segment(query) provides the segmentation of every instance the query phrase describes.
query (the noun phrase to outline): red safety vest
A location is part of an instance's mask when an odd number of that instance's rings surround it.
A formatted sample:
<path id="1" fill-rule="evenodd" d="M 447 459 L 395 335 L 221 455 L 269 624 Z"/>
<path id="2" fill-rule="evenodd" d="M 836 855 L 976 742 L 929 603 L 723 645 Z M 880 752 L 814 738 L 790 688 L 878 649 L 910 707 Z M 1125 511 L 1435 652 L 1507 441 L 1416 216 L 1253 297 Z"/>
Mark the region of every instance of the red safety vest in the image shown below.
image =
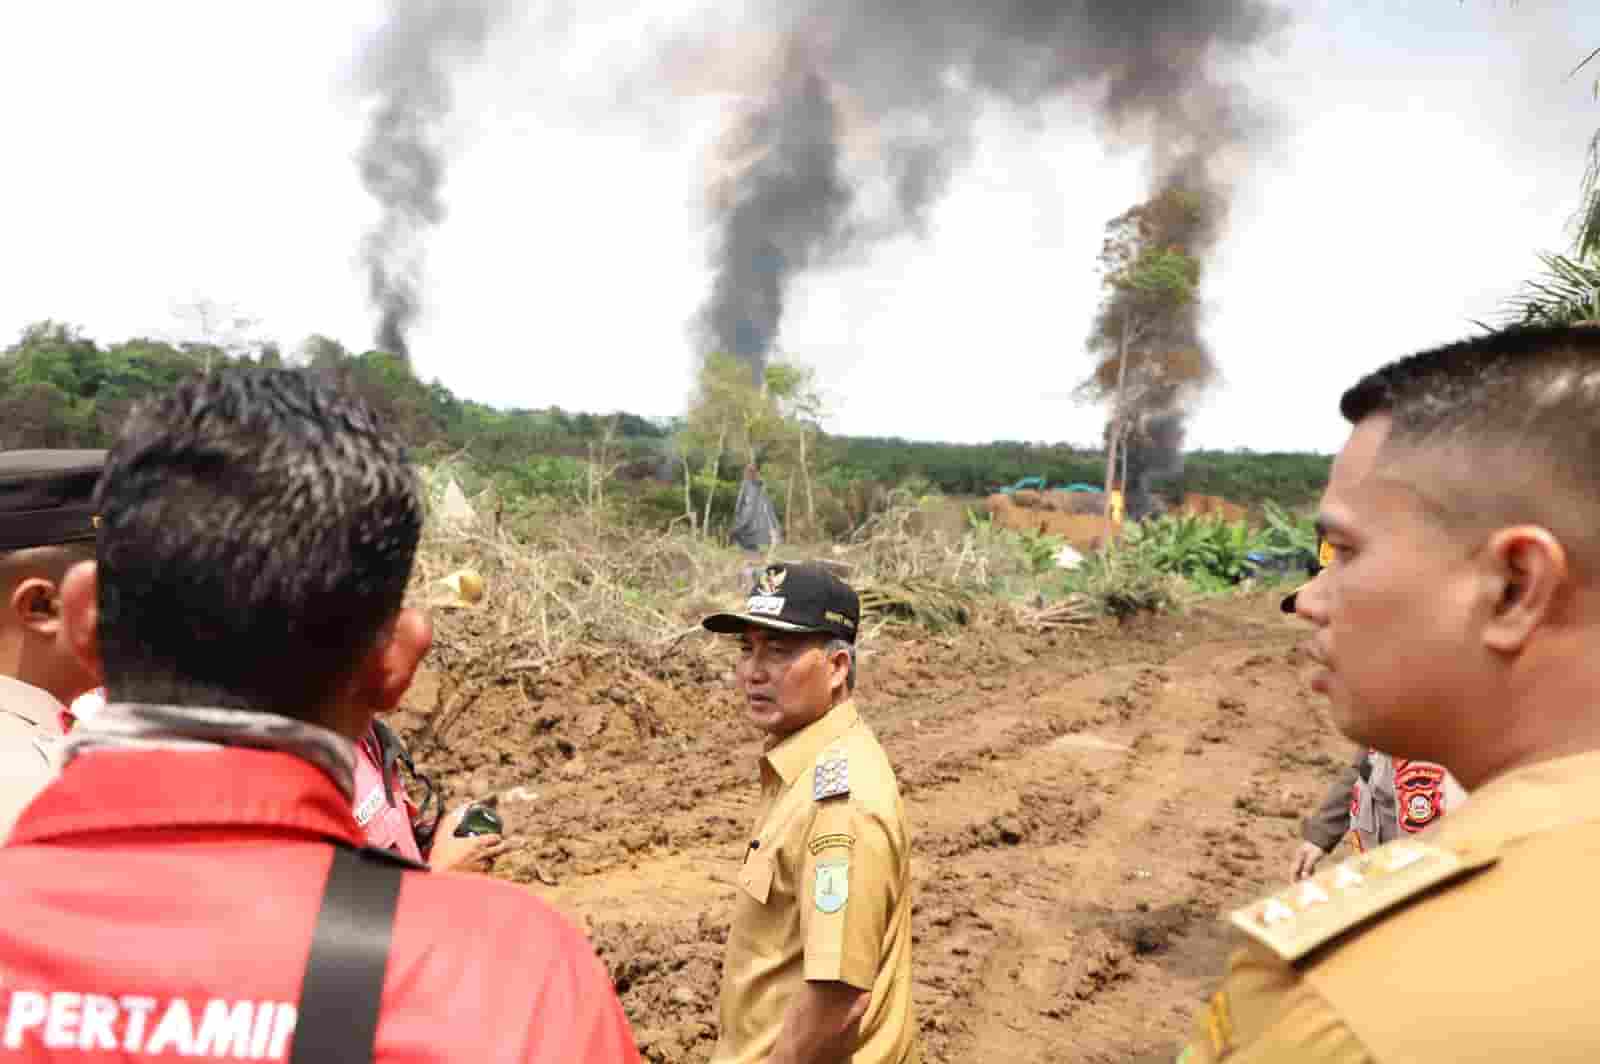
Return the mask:
<path id="1" fill-rule="evenodd" d="M 23 813 L 0 860 L 0 1058 L 33 1060 L 286 1060 L 297 1016 L 296 1005 L 333 852 L 330 839 L 360 846 L 362 837 L 344 795 L 318 768 L 290 754 L 231 748 L 207 751 L 94 751 L 78 757 Z M 375 1060 L 390 1062 L 507 1062 L 633 1064 L 640 1059 L 613 987 L 587 939 L 545 904 L 515 886 L 475 877 L 407 870 L 402 879 L 377 1024 Z"/>

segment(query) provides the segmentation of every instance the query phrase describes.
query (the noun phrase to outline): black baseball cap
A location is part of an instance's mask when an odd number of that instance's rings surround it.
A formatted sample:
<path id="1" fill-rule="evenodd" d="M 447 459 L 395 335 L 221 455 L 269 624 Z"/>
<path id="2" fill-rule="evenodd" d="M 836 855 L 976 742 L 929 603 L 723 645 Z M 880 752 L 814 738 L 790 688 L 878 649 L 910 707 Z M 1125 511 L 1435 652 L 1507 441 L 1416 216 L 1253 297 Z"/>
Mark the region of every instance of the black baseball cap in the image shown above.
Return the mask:
<path id="1" fill-rule="evenodd" d="M 859 598 L 853 590 L 824 566 L 811 563 L 787 564 L 768 565 L 760 574 L 741 613 L 725 612 L 706 617 L 702 623 L 707 630 L 721 634 L 738 634 L 752 626 L 787 632 L 828 634 L 855 643 L 859 620 Z"/>
<path id="2" fill-rule="evenodd" d="M 18 450 L 0 452 L 0 552 L 92 540 L 96 538 L 97 522 L 93 500 L 95 488 L 105 464 L 106 450 Z"/>

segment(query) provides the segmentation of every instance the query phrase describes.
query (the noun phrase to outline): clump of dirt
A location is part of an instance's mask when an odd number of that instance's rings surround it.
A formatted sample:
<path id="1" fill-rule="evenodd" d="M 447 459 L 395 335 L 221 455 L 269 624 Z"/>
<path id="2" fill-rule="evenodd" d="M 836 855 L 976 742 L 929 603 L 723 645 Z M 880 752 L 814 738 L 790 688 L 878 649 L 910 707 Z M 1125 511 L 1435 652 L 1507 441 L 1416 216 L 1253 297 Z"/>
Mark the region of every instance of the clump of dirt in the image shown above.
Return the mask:
<path id="1" fill-rule="evenodd" d="M 1078 1008 L 1116 984 L 1131 977 L 1133 952 L 1126 942 L 1104 929 L 1095 928 L 1084 931 L 1073 940 L 1073 955 L 1060 978 L 1061 990 L 1055 1003 L 1043 1011 L 1043 1016 L 1058 1020 L 1070 1018 Z"/>
<path id="2" fill-rule="evenodd" d="M 641 1053 L 647 1061 L 669 1064 L 704 1059 L 717 1037 L 716 994 L 720 979 L 722 950 L 726 940 L 726 925 L 703 914 L 698 920 L 668 924 L 651 924 L 612 921 L 593 925 L 590 933 L 598 954 L 606 965 L 626 1009 L 633 1019 Z"/>
<path id="3" fill-rule="evenodd" d="M 1108 914 L 1097 925 L 1129 947 L 1134 955 L 1142 957 L 1167 951 L 1175 937 L 1185 932 L 1197 917 L 1192 908 L 1184 903 L 1154 908 L 1142 903 L 1134 911 Z"/>
<path id="4" fill-rule="evenodd" d="M 1053 784 L 1046 784 L 1020 793 L 1014 811 L 996 815 L 956 830 L 930 833 L 917 837 L 918 852 L 941 858 L 956 857 L 977 849 L 1019 845 L 1026 841 L 1029 845 L 1047 845 L 1066 841 L 1079 835 L 1101 815 L 1101 807 L 1076 777 L 1070 777 Z"/>

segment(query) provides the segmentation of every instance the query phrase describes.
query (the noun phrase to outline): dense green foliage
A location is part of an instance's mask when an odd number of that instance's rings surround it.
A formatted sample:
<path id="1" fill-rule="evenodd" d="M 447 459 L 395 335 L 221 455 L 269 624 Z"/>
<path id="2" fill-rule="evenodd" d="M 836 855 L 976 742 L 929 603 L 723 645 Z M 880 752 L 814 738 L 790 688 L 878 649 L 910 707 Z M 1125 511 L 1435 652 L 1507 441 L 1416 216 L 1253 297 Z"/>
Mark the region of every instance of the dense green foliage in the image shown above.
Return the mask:
<path id="1" fill-rule="evenodd" d="M 419 381 L 404 361 L 378 351 L 355 353 L 326 338 L 314 337 L 288 356 L 266 343 L 243 348 L 137 339 L 104 346 L 69 326 L 47 321 L 31 327 L 0 355 L 0 448 L 106 446 L 133 403 L 193 372 L 222 365 L 291 365 L 336 377 L 363 395 L 397 430 L 424 461 L 460 455 L 517 494 L 581 497 L 592 459 L 621 479 L 646 482 L 630 494 L 653 519 L 669 520 L 683 511 L 681 474 L 675 450 L 680 422 L 664 424 L 626 413 L 599 415 L 544 409 L 501 410 L 455 397 L 442 383 Z M 1104 455 L 1096 450 L 1015 442 L 963 445 L 864 437 L 823 438 L 812 460 L 817 486 L 838 504 L 839 524 L 858 524 L 869 508 L 874 487 L 920 481 L 929 489 L 951 495 L 980 495 L 1029 475 L 1045 476 L 1051 483 L 1101 482 Z M 1183 476 L 1155 485 L 1163 493 L 1204 492 L 1248 504 L 1271 498 L 1295 506 L 1316 498 L 1327 472 L 1329 458 L 1320 455 L 1195 452 Z M 731 460 L 720 475 L 713 518 L 732 503 L 739 469 Z M 783 490 L 773 498 L 781 511 L 789 503 Z"/>
<path id="2" fill-rule="evenodd" d="M 1267 522 L 1262 528 L 1191 515 L 1168 515 L 1131 525 L 1123 539 L 1111 549 L 1090 556 L 1059 579 L 1057 593 L 1085 597 L 1097 612 L 1122 618 L 1139 612 L 1161 612 L 1177 605 L 1189 595 L 1224 593 L 1251 577 L 1299 579 L 1315 556 L 1316 532 L 1311 517 L 1294 515 L 1269 501 L 1265 507 Z"/>
<path id="3" fill-rule="evenodd" d="M 1100 484 L 1104 476 L 1104 452 L 1061 445 L 1041 446 L 1011 441 L 977 444 L 929 443 L 892 438 L 848 437 L 832 440 L 835 473 L 894 484 L 912 476 L 923 476 L 944 494 L 983 495 L 1030 475 L 1044 476 L 1052 485 L 1079 482 Z M 1151 487 L 1164 494 L 1179 495 L 1192 492 L 1222 496 L 1243 504 L 1255 504 L 1271 498 L 1291 507 L 1310 502 L 1321 493 L 1331 462 L 1330 456 L 1306 453 L 1274 453 L 1198 451 L 1187 454 L 1185 471 L 1178 476 L 1157 481 Z"/>

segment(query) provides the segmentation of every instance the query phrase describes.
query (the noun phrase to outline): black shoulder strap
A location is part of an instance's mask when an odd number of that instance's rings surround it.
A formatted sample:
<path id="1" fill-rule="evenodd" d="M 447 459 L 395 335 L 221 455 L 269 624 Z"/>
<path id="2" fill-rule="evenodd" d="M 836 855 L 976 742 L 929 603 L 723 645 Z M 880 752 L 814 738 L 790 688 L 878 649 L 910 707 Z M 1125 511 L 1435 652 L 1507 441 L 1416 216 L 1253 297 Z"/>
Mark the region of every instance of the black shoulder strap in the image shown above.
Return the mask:
<path id="1" fill-rule="evenodd" d="M 291 1064 L 309 1064 L 335 1061 L 367 1064 L 373 1060 L 375 1037 L 399 891 L 404 871 L 422 867 L 385 851 L 335 846 L 303 980 L 290 1059 Z"/>
<path id="2" fill-rule="evenodd" d="M 422 785 L 424 793 L 413 828 L 418 844 L 424 854 L 428 853 L 442 816 L 443 804 L 440 792 L 430 777 L 418 772 L 403 742 L 396 733 L 379 719 L 374 718 L 371 725 L 379 750 L 386 799 L 392 804 L 394 800 L 391 784 L 396 764 L 402 766 L 408 774 Z"/>

